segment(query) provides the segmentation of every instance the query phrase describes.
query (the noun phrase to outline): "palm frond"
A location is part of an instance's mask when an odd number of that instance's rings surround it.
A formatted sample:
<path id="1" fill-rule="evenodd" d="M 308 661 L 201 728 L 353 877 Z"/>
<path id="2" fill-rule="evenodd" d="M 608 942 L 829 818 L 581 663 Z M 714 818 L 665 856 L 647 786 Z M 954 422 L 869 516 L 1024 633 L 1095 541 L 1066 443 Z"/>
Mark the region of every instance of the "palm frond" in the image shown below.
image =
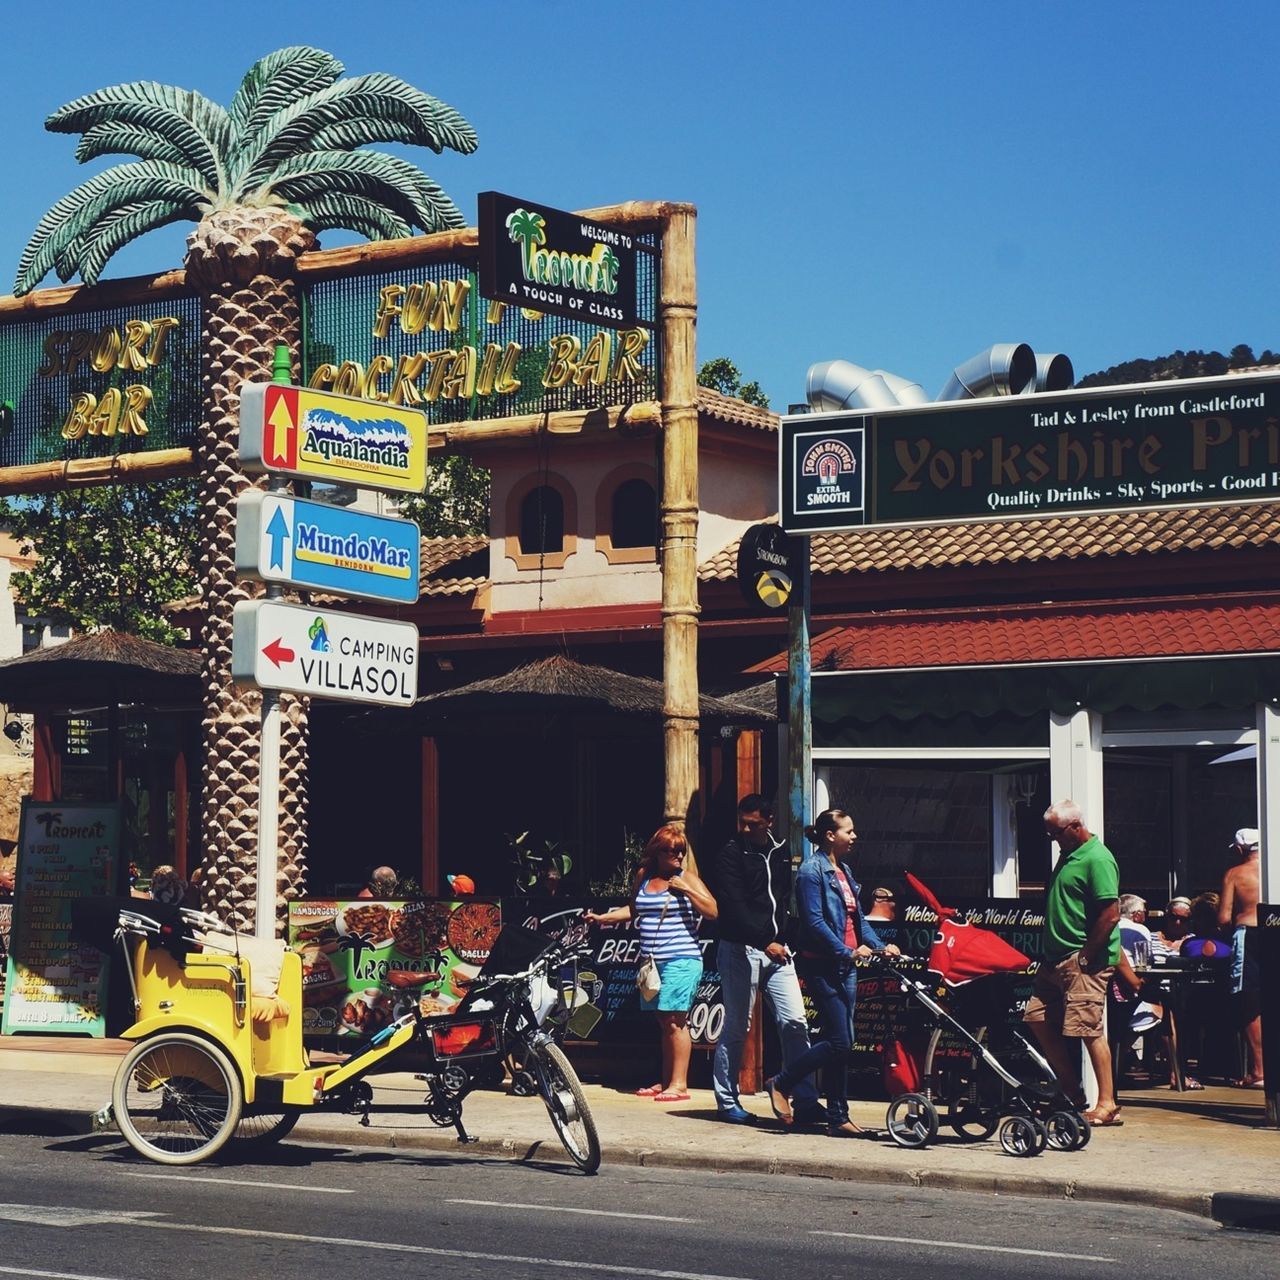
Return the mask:
<path id="1" fill-rule="evenodd" d="M 59 277 L 65 281 L 78 272 L 85 284 L 94 284 L 106 263 L 114 253 L 130 241 L 147 232 L 183 219 L 199 219 L 199 210 L 168 199 L 131 201 L 97 217 L 86 231 L 67 244 L 57 257 L 56 268 Z"/>
<path id="2" fill-rule="evenodd" d="M 232 102 L 229 113 L 237 144 L 242 145 L 262 128 L 272 115 L 298 100 L 337 81 L 344 73 L 344 65 L 329 53 L 307 46 L 292 46 L 275 51 L 260 59 L 246 74 Z"/>
<path id="3" fill-rule="evenodd" d="M 75 159 L 81 163 L 109 154 L 135 155 L 143 159 L 156 159 L 178 164 L 184 163 L 185 156 L 177 145 L 156 131 L 135 124 L 116 121 L 106 121 L 86 129 L 75 152 Z"/>
<path id="4" fill-rule="evenodd" d="M 408 237 L 413 233 L 410 224 L 378 202 L 358 195 L 345 193 L 322 196 L 291 206 L 315 232 L 341 227 L 355 231 L 371 240 L 388 240 Z"/>
<path id="5" fill-rule="evenodd" d="M 477 144 L 474 128 L 456 111 L 393 76 L 382 73 L 347 78 L 276 113 L 261 134 L 257 146 L 236 157 L 233 174 L 237 196 L 243 198 L 258 184 L 266 181 L 280 161 L 307 150 L 315 132 L 342 121 L 369 117 L 397 121 L 414 131 L 414 141 L 440 152 L 445 146 L 466 153 L 474 150 Z"/>
<path id="6" fill-rule="evenodd" d="M 136 201 L 169 200 L 184 207 L 201 207 L 211 203 L 211 193 L 203 186 L 200 174 L 190 169 L 156 160 L 146 160 L 112 167 L 96 175 L 57 202 L 43 217 L 20 259 L 14 292 L 20 295 L 29 292 L 52 268 L 61 249 L 85 230 L 87 223 L 106 209 Z"/>
<path id="7" fill-rule="evenodd" d="M 186 163 L 197 170 L 211 186 L 218 186 L 233 137 L 228 115 L 221 106 L 195 92 L 146 80 L 111 87 L 77 99 L 54 112 L 44 123 L 51 132 L 84 132 L 99 124 L 112 121 L 137 125 L 161 134 L 180 150 Z"/>
<path id="8" fill-rule="evenodd" d="M 345 194 L 359 195 L 381 201 L 411 225 L 430 230 L 462 225 L 461 214 L 436 183 L 414 165 L 397 157 L 378 152 L 333 152 L 310 152 L 286 161 L 279 166 L 263 191 L 290 201 L 306 203 L 317 196 Z"/>

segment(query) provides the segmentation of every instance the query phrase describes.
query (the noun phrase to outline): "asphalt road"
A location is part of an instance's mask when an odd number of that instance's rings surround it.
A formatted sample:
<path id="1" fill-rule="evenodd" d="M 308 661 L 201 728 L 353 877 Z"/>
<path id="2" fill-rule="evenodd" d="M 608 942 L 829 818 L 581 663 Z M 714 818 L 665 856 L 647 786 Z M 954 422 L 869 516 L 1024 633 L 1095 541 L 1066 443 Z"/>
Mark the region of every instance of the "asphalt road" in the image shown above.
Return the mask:
<path id="1" fill-rule="evenodd" d="M 1280 1255 L 1274 1236 L 1222 1230 L 1207 1220 L 1139 1206 L 1113 1206 L 871 1186 L 768 1175 L 720 1175 L 606 1166 L 592 1179 L 563 1166 L 285 1143 L 267 1157 L 172 1169 L 138 1160 L 114 1137 L 62 1139 L 0 1135 L 0 1275 L 89 1280 L 184 1279 L 312 1280 L 317 1274 L 354 1274 L 365 1280 L 428 1274 L 464 1280 L 636 1277 L 681 1280 L 823 1280 L 847 1274 L 870 1280 L 946 1276 L 948 1280 L 1200 1274 L 1280 1279 Z"/>

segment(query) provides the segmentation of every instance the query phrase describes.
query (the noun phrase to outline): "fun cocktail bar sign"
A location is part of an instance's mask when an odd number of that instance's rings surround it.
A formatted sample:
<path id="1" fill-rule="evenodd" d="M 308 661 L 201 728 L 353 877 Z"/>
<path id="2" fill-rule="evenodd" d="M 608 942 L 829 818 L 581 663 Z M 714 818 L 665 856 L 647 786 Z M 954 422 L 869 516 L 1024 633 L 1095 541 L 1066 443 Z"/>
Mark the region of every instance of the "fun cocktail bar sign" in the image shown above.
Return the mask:
<path id="1" fill-rule="evenodd" d="M 788 532 L 801 533 L 954 522 L 1250 502 L 1280 496 L 1280 375 L 1260 374 L 1112 387 L 941 404 L 867 413 L 838 413 L 783 418 L 781 440 L 781 523 Z"/>
<path id="2" fill-rule="evenodd" d="M 480 250 L 432 250 L 433 237 L 421 237 L 422 257 L 416 261 L 409 241 L 393 242 L 353 268 L 338 250 L 331 271 L 322 252 L 311 255 L 303 279 L 303 377 L 309 387 L 422 411 L 433 424 L 588 408 L 657 398 L 660 378 L 652 329 L 657 307 L 658 267 L 654 234 L 614 230 L 525 203 L 526 220 L 502 218 L 494 234 L 539 277 L 536 294 L 485 298 L 480 285 L 480 261 L 490 246 L 482 235 Z M 0 468 L 193 445 L 200 412 L 201 301 L 195 294 L 172 285 L 162 298 L 130 281 L 96 286 L 92 311 L 73 295 L 65 307 L 39 306 L 39 292 L 13 305 L 0 302 L 0 401 L 13 404 L 13 413 L 0 418 Z M 558 241 L 559 218 L 594 228 L 585 255 Z M 578 280 L 588 286 L 582 307 L 556 308 L 553 298 Z M 550 214 L 541 233 L 535 218 Z M 112 301 L 147 294 L 146 301 Z"/>

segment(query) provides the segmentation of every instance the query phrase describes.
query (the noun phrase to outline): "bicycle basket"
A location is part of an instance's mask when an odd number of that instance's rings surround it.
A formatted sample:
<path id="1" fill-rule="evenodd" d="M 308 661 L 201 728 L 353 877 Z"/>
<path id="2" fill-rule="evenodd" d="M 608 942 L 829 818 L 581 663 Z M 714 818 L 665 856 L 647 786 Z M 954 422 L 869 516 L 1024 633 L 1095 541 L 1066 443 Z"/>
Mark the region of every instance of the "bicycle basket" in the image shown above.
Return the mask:
<path id="1" fill-rule="evenodd" d="M 454 1059 L 490 1055 L 497 1052 L 497 1040 L 494 1022 L 489 1019 L 462 1021 L 447 1020 L 431 1027 L 430 1032 L 433 1052 L 438 1059 Z"/>

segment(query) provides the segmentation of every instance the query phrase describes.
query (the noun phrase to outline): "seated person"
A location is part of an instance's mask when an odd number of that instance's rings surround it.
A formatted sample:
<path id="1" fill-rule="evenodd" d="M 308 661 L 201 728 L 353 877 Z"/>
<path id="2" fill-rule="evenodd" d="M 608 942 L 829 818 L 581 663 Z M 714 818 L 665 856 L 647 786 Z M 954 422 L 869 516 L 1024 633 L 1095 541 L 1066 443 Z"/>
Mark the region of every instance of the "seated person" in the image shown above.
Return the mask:
<path id="1" fill-rule="evenodd" d="M 1186 896 L 1178 896 L 1170 900 L 1157 929 L 1151 932 L 1152 957 L 1157 960 L 1178 954 L 1189 933 L 1191 902 Z"/>

